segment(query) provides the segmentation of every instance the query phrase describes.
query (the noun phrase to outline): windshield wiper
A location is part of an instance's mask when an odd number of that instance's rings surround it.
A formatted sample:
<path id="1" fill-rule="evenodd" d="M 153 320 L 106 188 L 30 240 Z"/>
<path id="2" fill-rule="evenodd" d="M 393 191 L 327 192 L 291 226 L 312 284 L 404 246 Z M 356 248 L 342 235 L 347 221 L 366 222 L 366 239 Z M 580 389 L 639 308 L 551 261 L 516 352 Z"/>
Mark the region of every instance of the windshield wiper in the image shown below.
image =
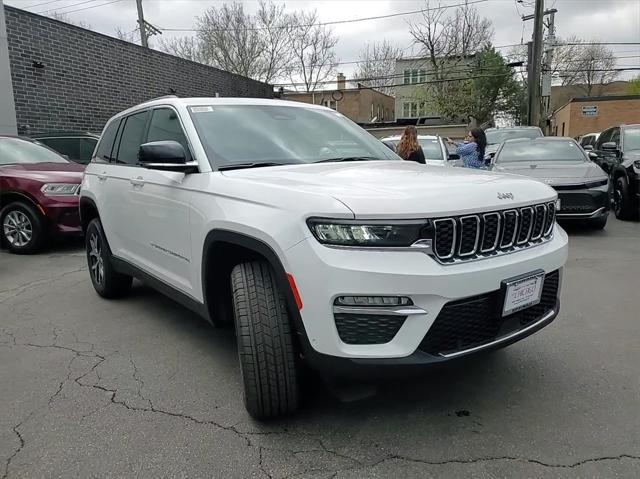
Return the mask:
<path id="1" fill-rule="evenodd" d="M 354 156 L 352 157 L 340 157 L 321 160 L 314 162 L 315 163 L 336 162 L 359 161 L 365 161 L 380 160 L 379 158 L 368 156 Z"/>
<path id="2" fill-rule="evenodd" d="M 263 162 L 253 162 L 249 163 L 239 163 L 219 166 L 217 171 L 223 171 L 237 169 L 243 169 L 263 167 L 278 166 L 289 165 L 294 163 Z"/>

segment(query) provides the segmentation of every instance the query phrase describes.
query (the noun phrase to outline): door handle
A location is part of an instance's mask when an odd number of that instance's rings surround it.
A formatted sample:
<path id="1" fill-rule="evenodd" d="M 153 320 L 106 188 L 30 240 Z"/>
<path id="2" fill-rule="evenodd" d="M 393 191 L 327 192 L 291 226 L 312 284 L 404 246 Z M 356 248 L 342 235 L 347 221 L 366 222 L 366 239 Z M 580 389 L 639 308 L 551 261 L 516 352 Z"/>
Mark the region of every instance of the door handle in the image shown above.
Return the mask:
<path id="1" fill-rule="evenodd" d="M 106 172 L 101 173 L 103 174 L 98 174 L 97 176 L 98 180 L 102 182 L 106 181 L 107 177 L 107 176 Z"/>
<path id="2" fill-rule="evenodd" d="M 130 179 L 130 183 L 135 186 L 143 186 L 145 183 L 144 179 L 140 176 L 139 177 L 133 178 Z"/>

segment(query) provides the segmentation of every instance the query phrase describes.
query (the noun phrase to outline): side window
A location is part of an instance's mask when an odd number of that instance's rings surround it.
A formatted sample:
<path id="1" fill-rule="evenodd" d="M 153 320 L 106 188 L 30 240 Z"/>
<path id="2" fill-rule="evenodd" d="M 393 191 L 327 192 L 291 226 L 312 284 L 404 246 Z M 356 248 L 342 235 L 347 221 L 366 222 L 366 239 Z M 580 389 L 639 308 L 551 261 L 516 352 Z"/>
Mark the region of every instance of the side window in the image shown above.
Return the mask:
<path id="1" fill-rule="evenodd" d="M 117 155 L 115 161 L 120 164 L 135 165 L 138 163 L 138 151 L 141 144 L 147 121 L 148 115 L 148 111 L 144 111 L 139 113 L 133 114 L 126 118 L 119 144 Z"/>
<path id="2" fill-rule="evenodd" d="M 112 152 L 117 131 L 121 122 L 120 119 L 110 122 L 103 132 L 100 139 L 96 152 L 95 157 L 109 162 L 112 158 Z"/>
<path id="3" fill-rule="evenodd" d="M 94 151 L 96 146 L 97 140 L 93 138 L 79 138 L 79 154 L 78 159 L 80 163 L 85 164 L 89 163 Z"/>
<path id="4" fill-rule="evenodd" d="M 616 129 L 613 129 L 611 137 L 609 141 L 616 143 L 619 147 L 620 141 L 620 129 L 618 128 L 614 128 Z"/>
<path id="5" fill-rule="evenodd" d="M 80 152 L 79 151 L 79 145 L 78 138 L 50 138 L 46 139 L 38 140 L 41 142 L 60 153 L 60 154 L 65 155 L 71 160 L 78 160 Z"/>
<path id="6" fill-rule="evenodd" d="M 182 128 L 176 112 L 169 108 L 161 108 L 153 110 L 152 116 L 147 136 L 146 142 L 173 140 L 181 144 L 186 152 L 188 162 L 191 158 L 187 140 Z"/>

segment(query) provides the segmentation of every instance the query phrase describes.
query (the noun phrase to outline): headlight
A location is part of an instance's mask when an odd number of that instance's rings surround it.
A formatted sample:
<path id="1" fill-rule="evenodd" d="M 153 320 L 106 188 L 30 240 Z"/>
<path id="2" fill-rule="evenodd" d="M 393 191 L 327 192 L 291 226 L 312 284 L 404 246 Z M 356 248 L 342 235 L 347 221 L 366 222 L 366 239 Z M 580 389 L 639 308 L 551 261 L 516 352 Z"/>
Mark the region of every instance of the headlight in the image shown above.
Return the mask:
<path id="1" fill-rule="evenodd" d="M 585 185 L 587 189 L 596 188 L 600 187 L 607 186 L 609 181 L 608 179 L 609 178 L 595 181 L 587 182 Z"/>
<path id="2" fill-rule="evenodd" d="M 81 186 L 78 184 L 52 183 L 42 185 L 41 191 L 44 195 L 49 196 L 66 196 L 75 195 Z"/>
<path id="3" fill-rule="evenodd" d="M 378 247 L 407 247 L 422 239 L 432 239 L 432 231 L 428 220 L 406 221 L 368 221 L 346 220 L 316 219 L 309 219 L 308 224 L 314 236 L 320 243 L 341 246 Z"/>

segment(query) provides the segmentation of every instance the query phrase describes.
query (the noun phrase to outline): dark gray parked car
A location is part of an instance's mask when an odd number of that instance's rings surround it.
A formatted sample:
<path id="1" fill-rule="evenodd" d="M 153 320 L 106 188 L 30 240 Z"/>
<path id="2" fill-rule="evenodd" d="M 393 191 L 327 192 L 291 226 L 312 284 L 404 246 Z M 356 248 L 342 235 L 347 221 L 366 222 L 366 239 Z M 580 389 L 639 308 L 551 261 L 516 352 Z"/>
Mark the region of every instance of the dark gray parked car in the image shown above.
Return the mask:
<path id="1" fill-rule="evenodd" d="M 28 135 L 32 138 L 58 152 L 74 162 L 86 165 L 90 161 L 100 135 L 86 132 L 48 132 L 43 133 Z"/>
<path id="2" fill-rule="evenodd" d="M 510 140 L 501 145 L 489 166 L 495 171 L 505 172 L 529 176 L 544 182 L 558 191 L 559 203 L 557 219 L 583 221 L 597 229 L 602 229 L 606 225 L 611 203 L 611 189 L 608 175 L 597 165 L 590 160 L 584 151 L 573 138 L 555 137 L 540 137 L 542 138 Z"/>

